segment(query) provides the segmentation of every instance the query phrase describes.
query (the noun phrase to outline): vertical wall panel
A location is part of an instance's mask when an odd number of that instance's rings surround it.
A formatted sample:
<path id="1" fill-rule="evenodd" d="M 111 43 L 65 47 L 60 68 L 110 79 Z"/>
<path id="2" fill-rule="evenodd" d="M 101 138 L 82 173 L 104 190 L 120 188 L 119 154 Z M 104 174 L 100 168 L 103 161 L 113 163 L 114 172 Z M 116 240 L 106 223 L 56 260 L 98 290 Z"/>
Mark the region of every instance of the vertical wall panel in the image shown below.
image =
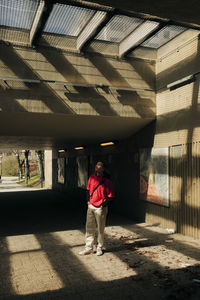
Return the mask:
<path id="1" fill-rule="evenodd" d="M 170 147 L 170 159 L 169 163 L 170 169 L 169 176 L 170 174 L 170 208 L 161 207 L 147 202 L 146 221 L 153 224 L 157 223 L 164 228 L 174 228 L 176 232 L 196 238 L 200 238 L 200 141 L 186 144 L 176 147 L 181 147 L 181 156 L 177 156 L 176 153 L 175 147 Z"/>
<path id="2" fill-rule="evenodd" d="M 146 222 L 149 222 L 153 224 L 157 223 L 164 228 L 172 228 L 176 230 L 176 232 L 196 238 L 200 238 L 200 141 L 172 147 L 170 147 L 170 157 L 169 161 L 170 171 L 169 173 L 170 177 L 170 208 L 163 207 L 149 203 L 147 203 Z M 180 155 L 177 155 L 175 147 L 181 147 L 181 151 Z"/>

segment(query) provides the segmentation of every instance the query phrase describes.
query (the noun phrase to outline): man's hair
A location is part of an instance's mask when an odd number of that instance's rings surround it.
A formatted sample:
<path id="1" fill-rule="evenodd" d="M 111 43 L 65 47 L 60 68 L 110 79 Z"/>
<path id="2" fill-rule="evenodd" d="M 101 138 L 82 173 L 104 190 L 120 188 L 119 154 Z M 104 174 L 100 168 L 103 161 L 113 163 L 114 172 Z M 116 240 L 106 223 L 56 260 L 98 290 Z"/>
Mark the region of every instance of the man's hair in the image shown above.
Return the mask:
<path id="1" fill-rule="evenodd" d="M 95 164 L 97 165 L 98 164 L 102 164 L 103 168 L 104 168 L 103 172 L 103 176 L 107 178 L 110 178 L 110 174 L 107 168 L 107 164 L 106 166 L 105 162 L 101 161 L 99 161 Z"/>
<path id="2" fill-rule="evenodd" d="M 99 161 L 95 164 L 97 165 L 98 164 L 102 164 L 103 167 L 105 167 L 105 163 L 101 161 Z"/>

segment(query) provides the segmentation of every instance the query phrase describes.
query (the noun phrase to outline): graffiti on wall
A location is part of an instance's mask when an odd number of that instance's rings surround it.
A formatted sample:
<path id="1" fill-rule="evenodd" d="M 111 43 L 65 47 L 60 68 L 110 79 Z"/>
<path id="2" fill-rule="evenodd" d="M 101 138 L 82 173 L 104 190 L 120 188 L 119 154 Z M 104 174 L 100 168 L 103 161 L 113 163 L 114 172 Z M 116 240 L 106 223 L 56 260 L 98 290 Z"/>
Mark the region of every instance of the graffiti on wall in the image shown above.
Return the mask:
<path id="1" fill-rule="evenodd" d="M 155 203 L 166 206 L 169 206 L 169 148 L 145 148 L 140 150 L 140 199 L 143 200 Z"/>

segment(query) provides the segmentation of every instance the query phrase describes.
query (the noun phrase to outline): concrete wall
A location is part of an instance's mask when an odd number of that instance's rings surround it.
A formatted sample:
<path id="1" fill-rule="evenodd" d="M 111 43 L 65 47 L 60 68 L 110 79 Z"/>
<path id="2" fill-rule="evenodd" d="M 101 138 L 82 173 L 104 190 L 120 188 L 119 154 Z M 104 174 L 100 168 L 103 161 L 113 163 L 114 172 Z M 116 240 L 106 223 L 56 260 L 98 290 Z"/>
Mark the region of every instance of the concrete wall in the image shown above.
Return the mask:
<path id="1" fill-rule="evenodd" d="M 199 173 L 200 168 L 199 159 L 200 154 L 199 149 L 200 134 L 199 109 L 200 94 L 199 89 L 199 74 L 197 74 L 195 82 L 183 86 L 171 91 L 167 87 L 168 84 L 192 74 L 200 72 L 199 53 L 199 40 L 195 34 L 190 42 L 186 39 L 184 44 L 180 47 L 174 43 L 172 48 L 168 46 L 161 48 L 156 66 L 157 86 L 157 119 L 153 144 L 154 147 L 169 147 L 170 185 L 170 207 L 168 208 L 159 206 L 154 204 L 146 203 L 145 214 L 145 220 L 150 223 L 154 223 L 159 224 L 164 227 L 173 228 L 178 232 L 200 238 L 200 225 L 199 221 L 200 215 L 200 203 L 198 199 L 200 182 Z M 149 133 L 144 131 L 139 138 L 145 140 Z M 180 155 L 176 156 L 176 148 L 179 144 Z"/>
<path id="2" fill-rule="evenodd" d="M 157 128 L 154 145 L 158 147 L 185 143 L 199 140 L 200 129 L 199 125 L 199 99 L 200 95 L 199 90 L 199 73 L 196 77 L 196 81 L 178 88 L 172 91 L 166 88 L 168 84 L 200 71 L 199 59 L 200 55 L 199 40 L 195 33 L 193 33 L 193 39 L 189 41 L 186 39 L 184 44 L 179 48 L 179 44 L 174 44 L 174 49 L 166 47 L 165 52 L 160 50 L 158 61 L 156 65 L 157 87 Z"/>

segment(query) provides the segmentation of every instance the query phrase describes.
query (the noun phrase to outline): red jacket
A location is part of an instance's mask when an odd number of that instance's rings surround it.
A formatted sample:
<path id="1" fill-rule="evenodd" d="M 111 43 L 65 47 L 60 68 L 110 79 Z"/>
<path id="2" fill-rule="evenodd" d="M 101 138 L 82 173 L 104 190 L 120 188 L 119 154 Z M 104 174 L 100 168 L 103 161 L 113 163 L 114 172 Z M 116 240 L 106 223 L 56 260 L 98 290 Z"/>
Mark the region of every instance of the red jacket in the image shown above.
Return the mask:
<path id="1" fill-rule="evenodd" d="M 114 193 L 113 186 L 111 180 L 105 177 L 100 177 L 95 174 L 92 174 L 89 179 L 88 182 L 87 190 L 89 191 L 90 197 L 90 202 L 93 206 L 97 207 L 104 206 L 107 202 L 108 198 L 112 198 L 114 197 Z M 96 190 L 94 190 L 95 188 L 100 182 L 104 182 L 101 184 L 100 184 Z"/>

